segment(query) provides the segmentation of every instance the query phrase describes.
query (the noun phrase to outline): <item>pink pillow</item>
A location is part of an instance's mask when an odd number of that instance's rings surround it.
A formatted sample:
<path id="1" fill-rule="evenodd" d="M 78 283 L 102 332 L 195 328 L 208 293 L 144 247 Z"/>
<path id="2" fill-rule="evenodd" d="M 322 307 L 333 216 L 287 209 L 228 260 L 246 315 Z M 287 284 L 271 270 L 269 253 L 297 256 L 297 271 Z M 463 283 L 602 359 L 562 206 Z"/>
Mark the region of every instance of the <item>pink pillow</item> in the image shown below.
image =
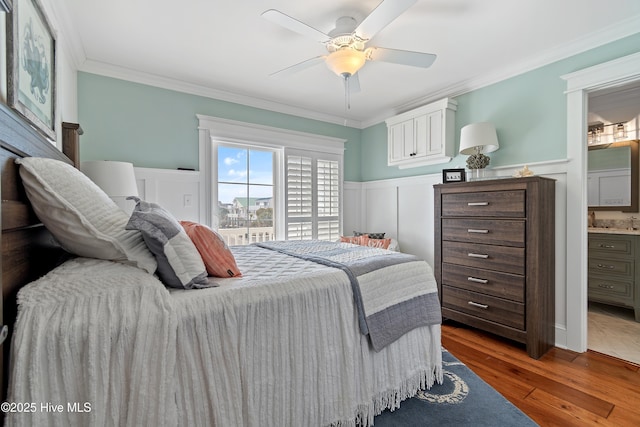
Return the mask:
<path id="1" fill-rule="evenodd" d="M 362 243 L 362 238 L 367 236 L 341 236 L 340 239 L 341 242 L 354 244 L 359 245 L 363 244 Z"/>
<path id="2" fill-rule="evenodd" d="M 379 239 L 374 239 L 367 236 L 360 236 L 362 237 L 362 241 L 361 245 L 371 247 L 386 249 L 388 249 L 391 243 L 391 238 Z"/>
<path id="3" fill-rule="evenodd" d="M 223 277 L 238 277 L 242 275 L 238 268 L 234 257 L 221 235 L 205 225 L 189 221 L 180 221 L 180 223 L 195 246 L 200 254 L 205 265 L 207 272 L 210 276 Z"/>

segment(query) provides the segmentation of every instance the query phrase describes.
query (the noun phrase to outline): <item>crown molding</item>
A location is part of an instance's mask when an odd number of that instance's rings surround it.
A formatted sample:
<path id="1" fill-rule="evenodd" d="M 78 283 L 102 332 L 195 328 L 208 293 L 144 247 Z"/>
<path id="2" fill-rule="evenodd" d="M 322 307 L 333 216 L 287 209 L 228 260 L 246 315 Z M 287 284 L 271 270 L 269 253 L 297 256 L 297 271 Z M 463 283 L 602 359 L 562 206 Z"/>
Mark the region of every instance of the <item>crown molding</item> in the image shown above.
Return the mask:
<path id="1" fill-rule="evenodd" d="M 189 94 L 230 102 L 247 106 L 319 121 L 357 128 L 361 126 L 360 121 L 347 120 L 343 117 L 336 116 L 263 99 L 204 86 L 126 68 L 111 64 L 90 60 L 86 60 L 78 70 L 81 71 L 152 86 Z"/>
<path id="2" fill-rule="evenodd" d="M 387 118 L 407 111 L 445 97 L 455 97 L 499 82 L 553 63 L 638 33 L 640 26 L 640 15 L 635 15 L 615 24 L 606 27 L 587 36 L 556 47 L 541 54 L 515 64 L 510 67 L 501 69 L 499 72 L 482 75 L 477 78 L 454 84 L 437 91 L 412 100 L 404 104 L 399 105 L 394 109 L 384 112 L 374 118 L 363 122 L 364 128 L 382 122 Z"/>
<path id="3" fill-rule="evenodd" d="M 65 56 L 71 61 L 71 65 L 77 70 L 86 59 L 86 55 L 82 44 L 81 39 L 71 18 L 68 9 L 63 7 L 56 7 L 55 0 L 42 0 L 42 6 L 46 15 L 52 23 L 56 37 L 56 42 L 62 45 Z"/>
<path id="4" fill-rule="evenodd" d="M 342 117 L 301 108 L 295 106 L 213 88 L 126 68 L 111 64 L 87 59 L 79 37 L 67 12 L 63 10 L 60 15 L 59 24 L 63 32 L 65 45 L 69 46 L 69 53 L 78 70 L 81 71 L 190 94 L 248 106 L 280 113 L 359 129 L 363 129 L 380 123 L 390 117 L 445 97 L 455 97 L 533 70 L 637 33 L 640 26 L 640 15 L 633 16 L 576 40 L 559 46 L 495 73 L 490 73 L 477 78 L 454 84 L 409 101 L 381 111 L 373 117 L 363 121 L 351 120 Z"/>

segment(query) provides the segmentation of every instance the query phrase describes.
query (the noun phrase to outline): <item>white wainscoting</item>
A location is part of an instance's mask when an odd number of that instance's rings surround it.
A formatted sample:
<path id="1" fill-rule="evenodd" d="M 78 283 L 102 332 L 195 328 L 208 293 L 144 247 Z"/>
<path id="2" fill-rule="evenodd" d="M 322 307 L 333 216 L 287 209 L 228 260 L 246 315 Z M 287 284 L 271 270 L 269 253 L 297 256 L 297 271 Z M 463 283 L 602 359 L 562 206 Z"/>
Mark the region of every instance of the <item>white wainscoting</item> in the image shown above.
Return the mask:
<path id="1" fill-rule="evenodd" d="M 402 252 L 414 254 L 432 264 L 434 259 L 433 242 L 434 213 L 433 208 L 433 185 L 442 181 L 440 175 L 424 175 L 422 176 L 356 183 L 352 182 L 345 183 L 345 205 L 343 223 L 343 233 L 350 236 L 354 231 L 373 232 L 384 232 L 386 237 L 390 237 L 398 240 Z M 350 204 L 355 200 L 359 200 L 359 206 L 350 209 Z"/>
<path id="2" fill-rule="evenodd" d="M 343 190 L 344 209 L 343 214 L 343 235 L 351 235 L 354 231 L 385 232 L 387 237 L 398 239 L 401 251 L 413 254 L 433 265 L 434 257 L 434 228 L 433 185 L 443 181 L 440 173 L 420 176 L 365 182 L 345 182 Z M 204 211 L 199 197 L 202 185 L 199 172 L 141 168 L 135 168 L 140 198 L 157 203 L 166 208 L 178 219 L 200 222 Z M 567 306 L 572 303 L 573 296 L 567 294 L 567 283 L 574 278 L 567 278 L 567 160 L 530 164 L 529 168 L 539 175 L 555 179 L 556 185 L 556 346 L 567 348 Z M 496 176 L 508 176 L 524 165 L 512 165 L 491 169 L 490 173 Z"/>
<path id="3" fill-rule="evenodd" d="M 350 235 L 354 230 L 369 232 L 386 232 L 388 237 L 397 238 L 402 252 L 413 254 L 433 265 L 434 259 L 434 198 L 433 185 L 443 182 L 441 173 L 413 177 L 373 181 L 361 183 L 351 182 L 345 183 L 345 202 L 343 224 L 343 233 Z M 538 175 L 556 180 L 556 229 L 555 234 L 556 310 L 556 346 L 567 348 L 567 306 L 571 301 L 571 296 L 567 294 L 567 244 L 566 239 L 567 217 L 567 191 L 566 160 L 529 164 L 529 168 Z M 524 165 L 511 165 L 492 169 L 487 172 L 497 177 L 512 175 L 517 169 L 521 169 Z M 361 200 L 358 207 L 354 200 Z"/>
<path id="4" fill-rule="evenodd" d="M 197 222 L 201 222 L 200 181 L 200 173 L 196 171 L 191 171 L 145 168 L 134 168 L 140 198 L 147 201 L 156 203 L 165 208 L 179 220 L 185 220 Z"/>

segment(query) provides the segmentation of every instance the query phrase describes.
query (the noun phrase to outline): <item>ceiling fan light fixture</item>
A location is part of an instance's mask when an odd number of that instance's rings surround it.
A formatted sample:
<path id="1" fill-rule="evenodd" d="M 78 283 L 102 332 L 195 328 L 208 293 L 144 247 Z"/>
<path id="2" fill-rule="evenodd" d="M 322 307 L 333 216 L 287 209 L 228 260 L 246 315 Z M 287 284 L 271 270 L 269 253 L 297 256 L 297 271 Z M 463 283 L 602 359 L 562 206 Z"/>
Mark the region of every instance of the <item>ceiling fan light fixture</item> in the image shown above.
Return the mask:
<path id="1" fill-rule="evenodd" d="M 367 58 L 366 52 L 349 48 L 343 48 L 329 54 L 326 59 L 326 63 L 330 70 L 339 76 L 345 77 L 349 77 L 353 75 L 364 66 Z"/>

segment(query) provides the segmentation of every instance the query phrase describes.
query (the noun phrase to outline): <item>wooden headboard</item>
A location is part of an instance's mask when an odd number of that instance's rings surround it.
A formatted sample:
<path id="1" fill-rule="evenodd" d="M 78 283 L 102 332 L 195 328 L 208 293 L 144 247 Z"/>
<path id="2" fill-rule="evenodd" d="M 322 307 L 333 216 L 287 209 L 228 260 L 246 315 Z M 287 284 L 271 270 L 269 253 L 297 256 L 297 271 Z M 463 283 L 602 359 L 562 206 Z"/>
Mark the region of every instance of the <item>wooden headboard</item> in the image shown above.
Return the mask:
<path id="1" fill-rule="evenodd" d="M 16 299 L 17 292 L 21 287 L 46 273 L 69 257 L 39 221 L 32 210 L 21 183 L 15 159 L 30 156 L 53 158 L 72 164 L 77 164 L 78 159 L 71 160 L 35 130 L 21 117 L 4 104 L 0 102 L 0 147 L 1 217 L 2 229 L 1 238 L 2 258 L 0 266 L 3 303 L 0 312 L 1 323 L 8 325 L 10 330 L 9 338 L 2 344 L 3 350 L 0 355 L 4 359 L 0 367 L 0 375 L 2 387 L 2 400 L 6 396 L 9 348 L 10 339 L 17 312 Z M 65 151 L 70 150 L 71 156 L 77 156 L 77 146 L 73 148 L 73 141 L 68 140 L 69 135 L 65 135 Z"/>

